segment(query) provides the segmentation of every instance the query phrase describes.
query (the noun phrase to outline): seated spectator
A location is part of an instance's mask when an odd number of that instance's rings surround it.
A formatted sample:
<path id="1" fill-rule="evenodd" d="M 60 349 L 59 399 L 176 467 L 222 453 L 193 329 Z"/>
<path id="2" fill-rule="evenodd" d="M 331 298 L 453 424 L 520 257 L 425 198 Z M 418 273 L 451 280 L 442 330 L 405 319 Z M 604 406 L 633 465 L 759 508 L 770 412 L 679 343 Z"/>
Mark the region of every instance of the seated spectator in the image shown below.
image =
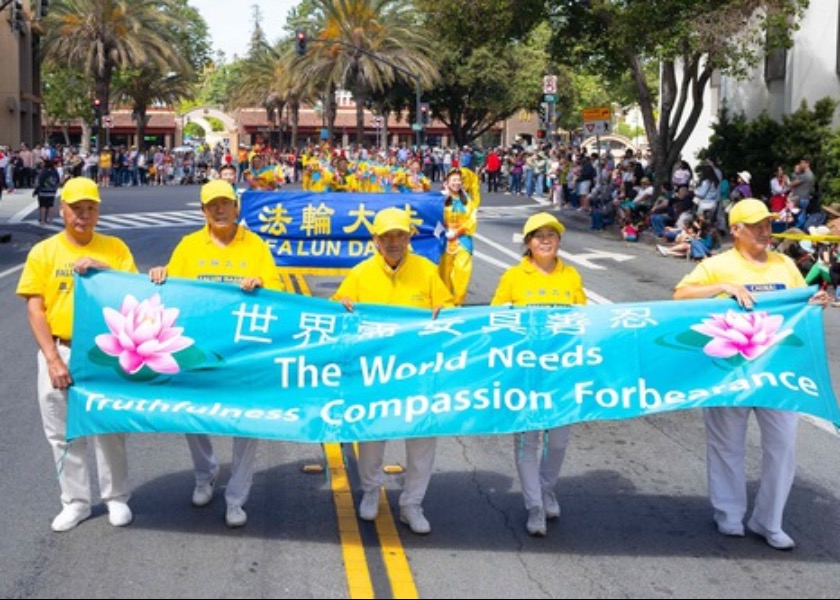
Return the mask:
<path id="1" fill-rule="evenodd" d="M 684 230 L 676 237 L 673 246 L 657 245 L 657 250 L 661 255 L 683 258 L 689 257 L 696 260 L 701 260 L 711 255 L 718 244 L 714 229 L 707 221 L 697 220 L 689 223 Z"/>
<path id="2" fill-rule="evenodd" d="M 624 221 L 624 224 L 621 231 L 624 240 L 630 242 L 634 242 L 638 241 L 638 237 L 639 231 L 638 227 L 634 225 L 632 221 L 628 219 Z"/>
<path id="3" fill-rule="evenodd" d="M 786 196 L 784 208 L 778 213 L 778 217 L 772 223 L 772 232 L 777 233 L 782 232 L 792 227 L 797 223 L 801 209 L 800 209 L 794 197 Z"/>
<path id="4" fill-rule="evenodd" d="M 591 230 L 604 230 L 608 226 L 615 222 L 617 215 L 617 201 L 611 200 L 602 203 L 599 207 L 592 209 L 590 214 L 591 220 Z"/>

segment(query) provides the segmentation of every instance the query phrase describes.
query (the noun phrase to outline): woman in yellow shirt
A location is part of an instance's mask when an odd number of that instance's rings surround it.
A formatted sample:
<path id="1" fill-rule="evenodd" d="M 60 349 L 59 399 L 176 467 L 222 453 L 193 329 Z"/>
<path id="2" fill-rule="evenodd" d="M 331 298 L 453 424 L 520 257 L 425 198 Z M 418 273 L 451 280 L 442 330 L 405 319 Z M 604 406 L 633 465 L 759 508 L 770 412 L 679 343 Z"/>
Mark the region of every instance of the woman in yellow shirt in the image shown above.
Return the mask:
<path id="1" fill-rule="evenodd" d="M 543 212 L 530 216 L 523 228 L 525 253 L 519 264 L 509 268 L 502 276 L 492 300 L 491 305 L 510 304 L 516 306 L 539 304 L 565 305 L 586 304 L 587 300 L 580 275 L 575 268 L 563 263 L 557 256 L 561 238 L 565 228 L 553 215 Z M 560 506 L 553 491 L 563 464 L 571 428 L 564 426 L 544 431 L 529 431 L 515 435 L 515 459 L 528 517 L 526 528 L 531 536 L 545 536 L 547 532 L 546 519 L 560 518 Z M 542 437 L 544 447 L 540 461 L 540 441 Z"/>

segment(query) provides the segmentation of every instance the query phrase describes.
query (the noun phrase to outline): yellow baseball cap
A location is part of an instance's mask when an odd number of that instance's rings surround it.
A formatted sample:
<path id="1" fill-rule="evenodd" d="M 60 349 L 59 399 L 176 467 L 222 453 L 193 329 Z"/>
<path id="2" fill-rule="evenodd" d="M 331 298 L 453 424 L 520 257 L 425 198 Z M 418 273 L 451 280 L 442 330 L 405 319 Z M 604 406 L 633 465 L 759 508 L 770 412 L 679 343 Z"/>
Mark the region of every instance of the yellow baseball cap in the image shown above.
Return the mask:
<path id="1" fill-rule="evenodd" d="M 523 237 L 524 237 L 543 227 L 550 227 L 556 230 L 561 235 L 564 233 L 565 229 L 564 225 L 552 214 L 545 212 L 541 212 L 533 215 L 528 218 L 523 228 Z"/>
<path id="2" fill-rule="evenodd" d="M 201 189 L 201 204 L 205 205 L 218 198 L 223 198 L 236 201 L 237 197 L 232 185 L 226 181 L 221 179 L 216 179 L 204 184 Z"/>
<path id="3" fill-rule="evenodd" d="M 382 235 L 387 232 L 397 230 L 412 233 L 411 221 L 409 213 L 405 210 L 393 207 L 380 210 L 376 215 L 373 224 L 373 231 L 374 235 Z"/>
<path id="4" fill-rule="evenodd" d="M 770 218 L 778 218 L 778 214 L 770 212 L 764 202 L 760 200 L 752 198 L 745 198 L 735 203 L 732 207 L 729 214 L 729 224 L 732 225 L 738 223 L 755 224 Z"/>
<path id="5" fill-rule="evenodd" d="M 85 177 L 76 177 L 67 181 L 63 187 L 61 193 L 61 200 L 67 204 L 72 204 L 86 200 L 93 201 L 100 204 L 101 200 L 98 186 L 93 180 Z"/>

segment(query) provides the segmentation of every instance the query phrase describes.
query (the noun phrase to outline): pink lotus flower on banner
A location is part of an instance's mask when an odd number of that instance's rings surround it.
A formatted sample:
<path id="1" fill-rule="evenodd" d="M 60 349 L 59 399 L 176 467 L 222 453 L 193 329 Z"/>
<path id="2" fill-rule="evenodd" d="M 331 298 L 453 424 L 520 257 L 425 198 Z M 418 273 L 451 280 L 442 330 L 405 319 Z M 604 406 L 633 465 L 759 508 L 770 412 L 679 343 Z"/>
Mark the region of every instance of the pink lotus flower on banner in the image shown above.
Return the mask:
<path id="1" fill-rule="evenodd" d="M 771 316 L 766 311 L 738 312 L 731 310 L 724 314 L 713 315 L 701 324 L 691 326 L 692 330 L 713 338 L 704 346 L 704 351 L 707 355 L 718 358 L 729 358 L 739 354 L 748 360 L 755 359 L 772 346 L 792 333 L 791 329 L 781 330 L 784 319 L 779 315 Z"/>
<path id="2" fill-rule="evenodd" d="M 165 308 L 157 294 L 139 303 L 130 293 L 124 299 L 119 312 L 109 307 L 103 308 L 103 315 L 110 333 L 96 336 L 95 343 L 105 353 L 111 356 L 118 357 L 121 368 L 128 374 L 135 374 L 145 366 L 155 372 L 163 374 L 174 374 L 179 372 L 179 365 L 171 355 L 192 345 L 195 340 L 182 335 L 183 328 L 173 326 L 180 312 L 178 308 Z"/>

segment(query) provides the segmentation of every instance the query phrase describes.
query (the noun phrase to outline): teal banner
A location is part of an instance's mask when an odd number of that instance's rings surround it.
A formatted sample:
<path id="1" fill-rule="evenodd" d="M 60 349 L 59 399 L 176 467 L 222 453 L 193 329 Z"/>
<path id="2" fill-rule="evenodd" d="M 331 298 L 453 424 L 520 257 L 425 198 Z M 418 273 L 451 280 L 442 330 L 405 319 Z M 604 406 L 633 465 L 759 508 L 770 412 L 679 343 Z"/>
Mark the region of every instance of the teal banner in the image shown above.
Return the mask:
<path id="1" fill-rule="evenodd" d="M 756 311 L 741 311 L 731 299 L 556 307 L 472 307 L 443 311 L 433 320 L 430 311 L 360 304 L 352 314 L 335 302 L 261 289 L 249 294 L 231 285 L 172 279 L 157 287 L 144 276 L 106 271 L 76 278 L 68 438 L 110 432 L 174 432 L 245 436 L 304 442 L 345 442 L 428 436 L 498 434 L 549 428 L 582 421 L 626 419 L 669 411 L 711 406 L 757 406 L 809 413 L 840 426 L 840 416 L 827 369 L 821 308 L 807 305 L 812 288 L 760 294 Z"/>

